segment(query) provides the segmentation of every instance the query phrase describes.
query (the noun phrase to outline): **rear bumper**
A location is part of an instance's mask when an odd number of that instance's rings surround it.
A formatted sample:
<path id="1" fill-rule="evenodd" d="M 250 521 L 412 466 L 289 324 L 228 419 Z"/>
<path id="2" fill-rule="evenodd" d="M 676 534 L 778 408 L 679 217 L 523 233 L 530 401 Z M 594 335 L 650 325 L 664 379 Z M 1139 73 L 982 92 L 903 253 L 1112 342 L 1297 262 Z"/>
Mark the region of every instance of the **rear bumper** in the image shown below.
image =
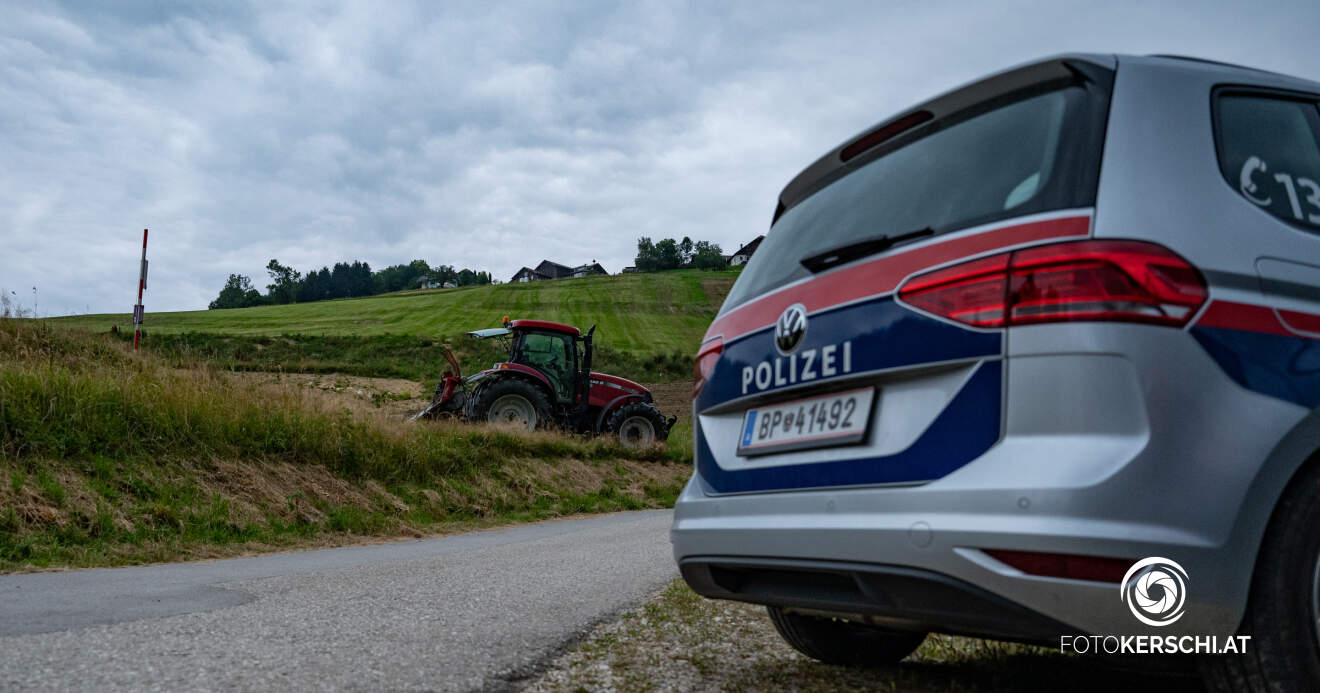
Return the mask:
<path id="1" fill-rule="evenodd" d="M 730 557 L 704 557 L 685 560 L 678 566 L 686 582 L 702 596 L 785 607 L 809 613 L 836 614 L 894 629 L 927 632 L 933 630 L 976 636 L 1055 644 L 1059 636 L 1072 631 L 1066 626 L 961 580 L 930 571 L 897 566 L 838 562 Z"/>
<path id="2" fill-rule="evenodd" d="M 821 491 L 717 497 L 706 496 L 696 483 L 689 483 L 677 504 L 671 537 L 677 564 L 731 566 L 742 560 L 754 566 L 774 566 L 780 561 L 809 566 L 844 564 L 884 569 L 903 568 L 942 578 L 926 581 L 965 584 L 1036 615 L 1032 618 L 971 620 L 953 613 L 922 608 L 908 612 L 917 602 L 899 594 L 887 610 L 859 609 L 855 598 L 834 601 L 834 579 L 824 575 L 813 588 L 809 576 L 800 576 L 796 592 L 738 589 L 710 590 L 684 570 L 691 587 L 707 596 L 794 607 L 806 606 L 841 614 L 869 614 L 908 620 L 932 631 L 1035 641 L 1050 632 L 1036 624 L 1050 621 L 1067 626 L 1066 634 L 1133 634 L 1145 631 L 1121 600 L 1118 584 L 1028 575 L 989 556 L 985 548 L 1131 559 L 1163 555 L 1179 562 L 1191 576 L 1186 617 L 1164 630 L 1171 634 L 1230 634 L 1236 630 L 1245 596 L 1240 562 L 1225 555 L 1225 547 L 1211 537 L 1155 519 L 1143 522 L 1099 516 L 1085 491 L 1035 488 L 938 490 L 939 482 L 918 487 Z M 823 602 L 800 601 L 818 589 Z M 1188 500 L 1171 501 L 1171 509 Z"/>

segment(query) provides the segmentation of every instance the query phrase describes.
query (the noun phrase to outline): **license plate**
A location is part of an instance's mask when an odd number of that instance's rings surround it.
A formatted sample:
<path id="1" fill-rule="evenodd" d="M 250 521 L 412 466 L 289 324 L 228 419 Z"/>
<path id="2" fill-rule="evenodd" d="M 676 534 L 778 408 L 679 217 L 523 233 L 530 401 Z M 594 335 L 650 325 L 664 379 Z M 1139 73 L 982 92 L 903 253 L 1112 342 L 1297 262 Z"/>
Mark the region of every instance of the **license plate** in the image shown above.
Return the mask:
<path id="1" fill-rule="evenodd" d="M 740 441 L 737 450 L 738 456 L 751 456 L 779 452 L 858 443 L 865 439 L 876 389 L 868 387 L 792 401 L 748 410 L 745 414 Z"/>

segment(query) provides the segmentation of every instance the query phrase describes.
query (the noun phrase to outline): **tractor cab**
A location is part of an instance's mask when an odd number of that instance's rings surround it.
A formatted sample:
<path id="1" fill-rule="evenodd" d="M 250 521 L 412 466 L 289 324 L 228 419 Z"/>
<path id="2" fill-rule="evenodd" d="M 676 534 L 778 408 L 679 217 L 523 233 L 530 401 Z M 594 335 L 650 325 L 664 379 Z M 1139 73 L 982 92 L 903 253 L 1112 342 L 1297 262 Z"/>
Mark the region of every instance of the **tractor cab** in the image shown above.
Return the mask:
<path id="1" fill-rule="evenodd" d="M 593 378 L 590 369 L 594 326 L 584 334 L 574 326 L 548 321 L 524 319 L 512 320 L 505 316 L 502 327 L 470 331 L 467 335 L 479 339 L 497 338 L 503 341 L 508 355 L 507 361 L 494 364 L 492 369 L 483 373 L 519 373 L 530 376 L 544 386 L 547 403 L 555 408 L 580 412 L 588 406 L 589 394 Z"/>
<path id="2" fill-rule="evenodd" d="M 557 404 L 568 405 L 575 403 L 580 385 L 581 361 L 585 358 L 584 350 L 578 346 L 585 339 L 576 327 L 552 322 L 532 320 L 514 320 L 510 324 L 512 334 L 509 363 L 528 366 L 544 375 L 551 386 Z"/>

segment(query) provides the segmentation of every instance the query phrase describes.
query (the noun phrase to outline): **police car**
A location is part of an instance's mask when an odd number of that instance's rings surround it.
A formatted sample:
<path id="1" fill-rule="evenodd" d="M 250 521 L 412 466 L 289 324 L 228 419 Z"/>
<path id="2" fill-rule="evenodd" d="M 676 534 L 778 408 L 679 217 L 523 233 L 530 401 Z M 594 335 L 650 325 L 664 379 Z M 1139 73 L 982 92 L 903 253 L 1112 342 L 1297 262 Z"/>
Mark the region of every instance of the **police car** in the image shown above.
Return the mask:
<path id="1" fill-rule="evenodd" d="M 1069 635 L 1144 634 L 1225 638 L 1250 634 L 1246 654 L 1213 657 L 1205 670 L 1226 687 L 1320 688 L 1320 83 L 1192 58 L 1069 54 L 1010 69 L 915 106 L 841 144 L 801 172 L 779 195 L 770 231 L 727 297 L 697 353 L 693 403 L 696 471 L 676 504 L 671 539 L 682 576 L 702 596 L 763 604 L 788 643 L 822 661 L 857 664 L 898 662 L 934 631 L 1057 645 Z M 1151 557 L 1175 566 L 1176 581 L 1133 578 L 1129 571 Z"/>

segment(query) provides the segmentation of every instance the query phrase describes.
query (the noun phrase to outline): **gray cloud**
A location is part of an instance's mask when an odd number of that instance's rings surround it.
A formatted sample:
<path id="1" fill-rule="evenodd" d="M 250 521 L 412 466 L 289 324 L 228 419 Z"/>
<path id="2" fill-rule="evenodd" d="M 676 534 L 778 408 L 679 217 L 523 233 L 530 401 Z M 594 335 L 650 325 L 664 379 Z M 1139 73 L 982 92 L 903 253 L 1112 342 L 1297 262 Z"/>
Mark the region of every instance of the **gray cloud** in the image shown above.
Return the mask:
<path id="1" fill-rule="evenodd" d="M 717 241 L 730 250 L 765 230 L 777 190 L 798 170 L 837 142 L 906 105 L 1013 63 L 1068 50 L 1193 54 L 1316 78 L 1310 32 L 1320 24 L 1320 6 L 1306 2 L 1270 4 L 1011 3 L 572 3 L 354 3 L 327 5 L 216 2 L 183 8 L 144 2 L 136 4 L 5 5 L 0 14 L 0 282 L 31 307 L 31 286 L 38 287 L 41 313 L 125 311 L 132 302 L 141 227 L 152 227 L 152 280 L 146 303 L 153 311 L 203 308 L 232 271 L 251 275 L 259 285 L 271 256 L 302 269 L 358 258 L 377 267 L 416 259 L 492 270 L 498 278 L 547 257 L 564 263 L 597 259 L 614 271 L 631 262 L 637 236 L 689 236 Z"/>

